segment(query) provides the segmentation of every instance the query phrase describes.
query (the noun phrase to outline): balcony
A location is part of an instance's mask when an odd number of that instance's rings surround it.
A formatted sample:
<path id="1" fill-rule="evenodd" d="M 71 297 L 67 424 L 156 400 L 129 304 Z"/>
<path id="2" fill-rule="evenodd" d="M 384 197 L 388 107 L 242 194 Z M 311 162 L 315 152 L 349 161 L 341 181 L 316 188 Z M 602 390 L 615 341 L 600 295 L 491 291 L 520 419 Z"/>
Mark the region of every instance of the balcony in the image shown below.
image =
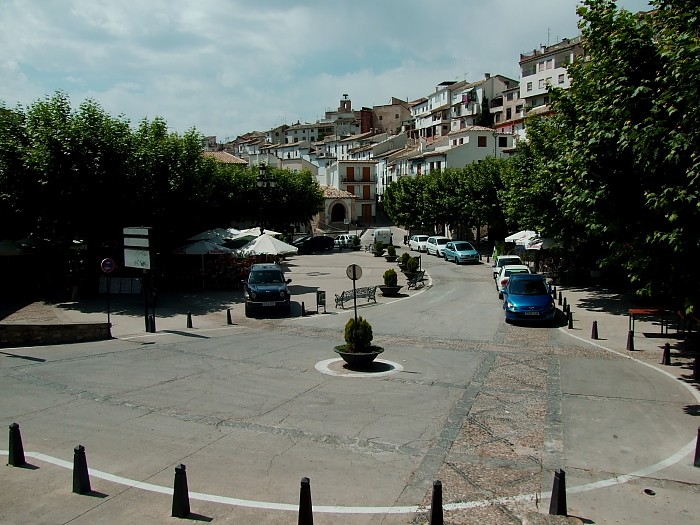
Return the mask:
<path id="1" fill-rule="evenodd" d="M 377 174 L 373 174 L 367 179 L 363 179 L 365 178 L 359 179 L 349 179 L 346 177 L 341 178 L 341 183 L 346 184 L 353 185 L 357 185 L 368 184 L 377 182 Z"/>

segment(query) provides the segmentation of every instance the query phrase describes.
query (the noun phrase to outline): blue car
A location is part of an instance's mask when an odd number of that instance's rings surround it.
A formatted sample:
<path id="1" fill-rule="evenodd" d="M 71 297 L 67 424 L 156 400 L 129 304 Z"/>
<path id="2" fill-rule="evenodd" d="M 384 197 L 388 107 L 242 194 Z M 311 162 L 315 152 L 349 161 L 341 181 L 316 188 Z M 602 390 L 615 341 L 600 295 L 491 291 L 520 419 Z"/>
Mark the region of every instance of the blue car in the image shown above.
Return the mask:
<path id="1" fill-rule="evenodd" d="M 554 321 L 556 313 L 556 306 L 544 276 L 537 274 L 520 273 L 511 275 L 509 280 L 503 291 L 505 318 L 505 322 L 520 321 L 538 321 L 550 322 Z"/>
<path id="2" fill-rule="evenodd" d="M 479 254 L 469 242 L 465 241 L 449 241 L 443 250 L 443 256 L 446 261 L 453 261 L 457 264 L 470 262 L 471 263 L 479 263 Z"/>

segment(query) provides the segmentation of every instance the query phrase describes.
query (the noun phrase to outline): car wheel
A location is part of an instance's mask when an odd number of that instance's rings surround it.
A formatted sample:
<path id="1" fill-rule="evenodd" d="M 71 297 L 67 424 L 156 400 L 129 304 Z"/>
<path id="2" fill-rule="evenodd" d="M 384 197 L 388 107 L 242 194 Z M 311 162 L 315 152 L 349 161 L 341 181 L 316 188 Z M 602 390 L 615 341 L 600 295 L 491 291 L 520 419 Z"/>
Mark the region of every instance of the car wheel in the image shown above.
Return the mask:
<path id="1" fill-rule="evenodd" d="M 448 261 L 448 259 L 446 255 L 446 254 L 443 253 L 443 257 L 446 262 Z"/>
<path id="2" fill-rule="evenodd" d="M 252 316 L 252 312 L 251 309 L 247 303 L 245 305 L 245 315 L 246 317 L 250 317 Z"/>

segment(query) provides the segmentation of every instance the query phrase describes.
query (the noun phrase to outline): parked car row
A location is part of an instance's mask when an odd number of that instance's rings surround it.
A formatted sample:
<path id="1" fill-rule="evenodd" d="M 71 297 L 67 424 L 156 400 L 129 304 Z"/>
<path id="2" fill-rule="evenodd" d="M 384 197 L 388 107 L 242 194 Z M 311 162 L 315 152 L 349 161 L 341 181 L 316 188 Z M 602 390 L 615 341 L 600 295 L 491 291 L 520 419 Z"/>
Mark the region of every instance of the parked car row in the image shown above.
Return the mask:
<path id="1" fill-rule="evenodd" d="M 525 265 L 519 256 L 513 255 L 503 255 L 496 258 L 493 263 L 493 273 L 500 299 L 503 299 L 503 308 L 506 322 L 522 321 L 552 322 L 556 315 L 556 306 L 545 276 L 531 272 L 529 266 Z"/>
<path id="2" fill-rule="evenodd" d="M 451 240 L 443 236 L 430 236 L 422 234 L 417 234 L 410 237 L 408 245 L 410 251 L 424 252 L 428 254 L 444 258 L 447 261 L 452 261 L 458 264 L 470 262 L 476 263 L 480 261 L 479 253 L 469 242 L 458 240 Z"/>

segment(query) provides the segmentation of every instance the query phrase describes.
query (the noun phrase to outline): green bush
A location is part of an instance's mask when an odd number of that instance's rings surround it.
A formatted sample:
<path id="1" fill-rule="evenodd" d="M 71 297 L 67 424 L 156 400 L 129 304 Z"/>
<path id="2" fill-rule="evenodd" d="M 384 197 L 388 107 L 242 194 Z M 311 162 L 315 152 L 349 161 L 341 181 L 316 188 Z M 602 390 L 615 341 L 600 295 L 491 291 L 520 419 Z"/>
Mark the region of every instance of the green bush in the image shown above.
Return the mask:
<path id="1" fill-rule="evenodd" d="M 383 243 L 378 241 L 374 245 L 374 253 L 379 255 L 383 254 L 384 250 L 384 245 Z"/>
<path id="2" fill-rule="evenodd" d="M 408 252 L 404 252 L 401 256 L 400 260 L 402 264 L 406 265 L 411 257 L 411 256 Z"/>
<path id="3" fill-rule="evenodd" d="M 419 263 L 419 261 L 417 257 L 410 257 L 410 258 L 406 264 L 406 271 L 413 273 L 418 271 Z"/>
<path id="4" fill-rule="evenodd" d="M 373 337 L 372 328 L 369 322 L 358 316 L 356 324 L 354 317 L 349 319 L 345 326 L 345 331 L 344 335 L 348 351 L 353 352 L 358 352 L 369 351 Z"/>
<path id="5" fill-rule="evenodd" d="M 397 272 L 393 269 L 389 269 L 384 272 L 383 277 L 385 286 L 396 286 L 398 281 Z"/>
<path id="6" fill-rule="evenodd" d="M 360 246 L 361 242 L 359 236 L 355 235 L 352 238 L 352 246 Z"/>
<path id="7" fill-rule="evenodd" d="M 392 245 L 388 245 L 387 250 L 387 254 L 392 257 L 396 256 L 396 250 L 394 246 Z"/>

